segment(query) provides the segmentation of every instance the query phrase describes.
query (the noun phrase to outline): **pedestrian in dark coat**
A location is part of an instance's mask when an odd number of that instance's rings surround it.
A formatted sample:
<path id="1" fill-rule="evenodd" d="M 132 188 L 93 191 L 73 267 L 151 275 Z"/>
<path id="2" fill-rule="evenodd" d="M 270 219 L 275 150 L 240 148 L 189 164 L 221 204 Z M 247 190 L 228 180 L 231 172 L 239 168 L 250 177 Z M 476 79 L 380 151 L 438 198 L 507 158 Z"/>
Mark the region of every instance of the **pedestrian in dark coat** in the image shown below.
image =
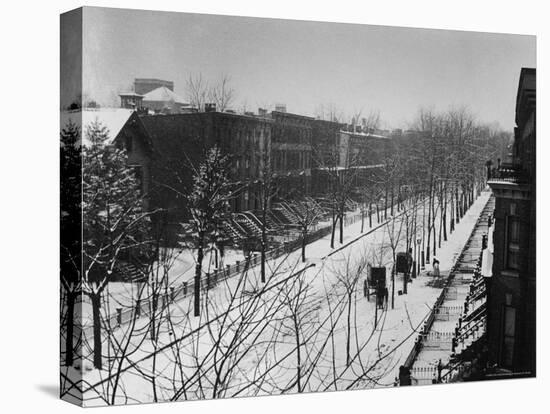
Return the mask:
<path id="1" fill-rule="evenodd" d="M 432 265 L 433 267 L 433 276 L 438 277 L 440 276 L 439 261 L 435 258 L 434 257 Z"/>

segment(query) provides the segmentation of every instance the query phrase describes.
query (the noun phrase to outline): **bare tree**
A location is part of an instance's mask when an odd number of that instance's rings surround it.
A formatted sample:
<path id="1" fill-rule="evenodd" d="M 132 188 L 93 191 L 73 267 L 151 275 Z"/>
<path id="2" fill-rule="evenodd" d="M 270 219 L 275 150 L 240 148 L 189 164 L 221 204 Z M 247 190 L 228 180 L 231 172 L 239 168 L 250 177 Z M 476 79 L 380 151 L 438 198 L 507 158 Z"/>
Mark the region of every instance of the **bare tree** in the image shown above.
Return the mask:
<path id="1" fill-rule="evenodd" d="M 320 104 L 316 107 L 315 112 L 315 116 L 319 119 L 334 122 L 343 122 L 345 117 L 343 111 L 340 110 L 336 104 L 332 103 L 327 103 L 325 104 Z"/>
<path id="2" fill-rule="evenodd" d="M 190 74 L 186 81 L 185 90 L 189 103 L 199 111 L 204 111 L 204 106 L 206 102 L 209 95 L 209 88 L 208 83 L 203 77 L 200 73 L 197 75 Z"/>
<path id="3" fill-rule="evenodd" d="M 381 120 L 380 115 L 380 111 L 376 109 L 373 109 L 368 113 L 366 117 L 361 118 L 362 123 L 363 131 L 367 132 L 378 129 L 380 126 Z"/>
<path id="4" fill-rule="evenodd" d="M 394 309 L 395 295 L 395 284 L 396 262 L 397 252 L 402 240 L 403 235 L 402 232 L 404 220 L 400 217 L 393 216 L 385 223 L 385 228 L 387 233 L 389 246 L 391 250 L 392 258 L 391 278 L 392 282 L 391 307 Z"/>
<path id="5" fill-rule="evenodd" d="M 261 281 L 266 282 L 266 265 L 268 245 L 268 224 L 267 217 L 273 200 L 277 194 L 277 189 L 274 172 L 272 167 L 271 158 L 271 141 L 265 140 L 262 142 L 261 155 L 261 164 L 260 169 L 261 175 L 259 185 L 259 192 L 261 215 L 260 221 L 261 225 L 261 238 L 260 243 L 261 265 Z"/>
<path id="6" fill-rule="evenodd" d="M 333 269 L 339 284 L 343 287 L 344 291 L 345 301 L 347 309 L 346 314 L 346 364 L 348 367 L 351 363 L 351 343 L 352 321 L 352 310 L 354 306 L 359 282 L 366 272 L 368 262 L 364 254 L 357 259 L 353 259 L 351 254 L 349 254 L 343 258 L 344 264 L 341 268 Z"/>
<path id="7" fill-rule="evenodd" d="M 305 196 L 297 199 L 290 201 L 290 205 L 297 218 L 297 223 L 300 229 L 301 251 L 302 262 L 306 262 L 306 248 L 308 241 L 308 236 L 310 233 L 312 226 L 318 222 L 322 215 L 322 211 L 319 206 L 310 199 L 306 199 Z"/>
<path id="8" fill-rule="evenodd" d="M 231 80 L 229 76 L 223 73 L 218 81 L 209 88 L 208 97 L 210 101 L 216 104 L 216 110 L 222 112 L 229 108 L 233 102 L 235 98 L 235 92 L 231 85 Z"/>

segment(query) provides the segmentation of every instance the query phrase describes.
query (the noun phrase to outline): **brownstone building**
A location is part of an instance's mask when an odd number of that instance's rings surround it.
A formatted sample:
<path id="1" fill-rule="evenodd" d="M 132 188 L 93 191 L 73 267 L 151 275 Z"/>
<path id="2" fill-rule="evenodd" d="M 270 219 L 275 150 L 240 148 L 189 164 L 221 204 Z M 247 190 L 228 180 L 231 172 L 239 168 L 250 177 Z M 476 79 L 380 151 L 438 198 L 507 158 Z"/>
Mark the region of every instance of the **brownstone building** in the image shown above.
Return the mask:
<path id="1" fill-rule="evenodd" d="M 127 149 L 130 164 L 140 171 L 150 208 L 163 208 L 162 223 L 170 233 L 188 219 L 184 198 L 192 187 L 193 171 L 201 162 L 207 148 L 217 145 L 230 157 L 230 180 L 238 190 L 231 200 L 231 208 L 233 212 L 258 209 L 260 201 L 258 183 L 265 159 L 264 153 L 270 155 L 272 119 L 266 117 L 248 116 L 217 112 L 203 112 L 172 115 L 152 115 L 132 117 L 118 136 L 115 143 Z"/>
<path id="2" fill-rule="evenodd" d="M 488 183 L 496 198 L 494 215 L 495 221 L 493 236 L 494 253 L 492 275 L 488 280 L 487 344 L 488 344 L 489 367 L 495 367 L 498 373 L 511 376 L 524 375 L 531 376 L 536 374 L 536 69 L 522 68 L 520 76 L 516 105 L 516 126 L 512 155 L 508 162 L 499 163 L 498 168 L 489 171 Z"/>
<path id="3" fill-rule="evenodd" d="M 273 111 L 270 116 L 273 121 L 272 128 L 272 138 L 271 157 L 273 169 L 278 177 L 278 181 L 279 189 L 278 193 L 281 198 L 291 198 L 297 190 L 308 195 L 311 185 L 311 171 L 313 163 L 312 129 L 313 129 L 314 118 L 300 115 L 283 112 Z"/>
<path id="4" fill-rule="evenodd" d="M 360 132 L 354 130 L 353 126 L 348 126 L 347 130 L 341 131 L 340 144 L 340 165 L 345 168 L 356 167 L 376 166 L 382 164 L 385 156 L 390 149 L 390 145 L 392 141 L 390 137 L 377 134 Z"/>

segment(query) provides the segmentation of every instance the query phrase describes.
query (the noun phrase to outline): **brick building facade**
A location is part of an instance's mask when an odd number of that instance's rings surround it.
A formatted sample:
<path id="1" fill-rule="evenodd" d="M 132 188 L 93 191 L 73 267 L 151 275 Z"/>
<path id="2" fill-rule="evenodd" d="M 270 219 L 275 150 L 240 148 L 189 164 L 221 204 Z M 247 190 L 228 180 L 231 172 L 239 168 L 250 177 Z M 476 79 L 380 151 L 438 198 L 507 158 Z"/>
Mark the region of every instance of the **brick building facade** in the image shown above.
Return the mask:
<path id="1" fill-rule="evenodd" d="M 511 375 L 536 375 L 536 161 L 536 70 L 523 68 L 521 72 L 516 103 L 516 124 L 512 159 L 499 165 L 497 169 L 489 171 L 488 183 L 495 195 L 496 200 L 494 216 L 495 222 L 493 237 L 494 253 L 492 275 L 488 280 L 487 342 L 488 346 L 489 364 Z"/>
<path id="2" fill-rule="evenodd" d="M 271 157 L 273 169 L 278 177 L 278 193 L 281 198 L 291 198 L 295 192 L 309 193 L 311 185 L 311 169 L 313 165 L 313 160 L 312 133 L 314 118 L 285 112 L 272 111 L 270 116 L 273 121 L 272 128 L 272 138 Z"/>
<path id="3" fill-rule="evenodd" d="M 230 158 L 229 178 L 237 190 L 230 203 L 232 213 L 261 210 L 261 182 L 264 166 L 269 163 L 274 174 L 275 196 L 272 201 L 283 201 L 306 195 L 321 196 L 326 195 L 327 189 L 323 168 L 328 159 L 335 155 L 339 171 L 350 166 L 339 166 L 343 144 L 348 146 L 345 151 L 361 149 L 365 166 L 377 162 L 380 152 L 385 150 L 387 143 L 392 140 L 366 136 L 354 137 L 350 140 L 342 140 L 341 124 L 289 113 L 273 111 L 270 115 L 262 110 L 259 115 L 210 111 L 167 115 L 142 115 L 134 113 L 116 138 L 116 145 L 127 149 L 129 164 L 135 168 L 141 180 L 148 207 L 152 209 L 161 208 L 164 212 L 158 215 L 157 222 L 167 228 L 172 235 L 179 228 L 179 224 L 188 220 L 184 197 L 192 187 L 193 167 L 200 164 L 207 148 L 217 144 Z M 361 170 L 361 177 L 372 171 Z"/>
<path id="4" fill-rule="evenodd" d="M 230 164 L 229 178 L 234 185 L 236 192 L 230 203 L 232 212 L 257 209 L 260 202 L 258 183 L 265 159 L 264 153 L 270 155 L 272 119 L 259 117 L 216 112 L 203 112 L 186 114 L 137 116 L 129 122 L 117 137 L 116 144 L 127 149 L 130 164 L 140 170 L 150 208 L 163 208 L 161 223 L 172 233 L 180 224 L 188 219 L 184 197 L 192 187 L 193 169 L 200 164 L 207 149 L 217 144 L 229 156 Z"/>

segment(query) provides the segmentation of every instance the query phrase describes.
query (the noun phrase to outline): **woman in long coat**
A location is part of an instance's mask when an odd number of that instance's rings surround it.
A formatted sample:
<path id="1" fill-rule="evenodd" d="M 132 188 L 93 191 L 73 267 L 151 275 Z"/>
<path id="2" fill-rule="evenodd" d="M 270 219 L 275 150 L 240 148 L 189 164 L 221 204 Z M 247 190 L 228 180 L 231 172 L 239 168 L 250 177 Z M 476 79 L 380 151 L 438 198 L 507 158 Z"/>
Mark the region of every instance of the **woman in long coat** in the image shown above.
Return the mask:
<path id="1" fill-rule="evenodd" d="M 438 277 L 440 276 L 439 262 L 435 257 L 433 260 L 432 266 L 433 264 L 433 276 Z"/>

